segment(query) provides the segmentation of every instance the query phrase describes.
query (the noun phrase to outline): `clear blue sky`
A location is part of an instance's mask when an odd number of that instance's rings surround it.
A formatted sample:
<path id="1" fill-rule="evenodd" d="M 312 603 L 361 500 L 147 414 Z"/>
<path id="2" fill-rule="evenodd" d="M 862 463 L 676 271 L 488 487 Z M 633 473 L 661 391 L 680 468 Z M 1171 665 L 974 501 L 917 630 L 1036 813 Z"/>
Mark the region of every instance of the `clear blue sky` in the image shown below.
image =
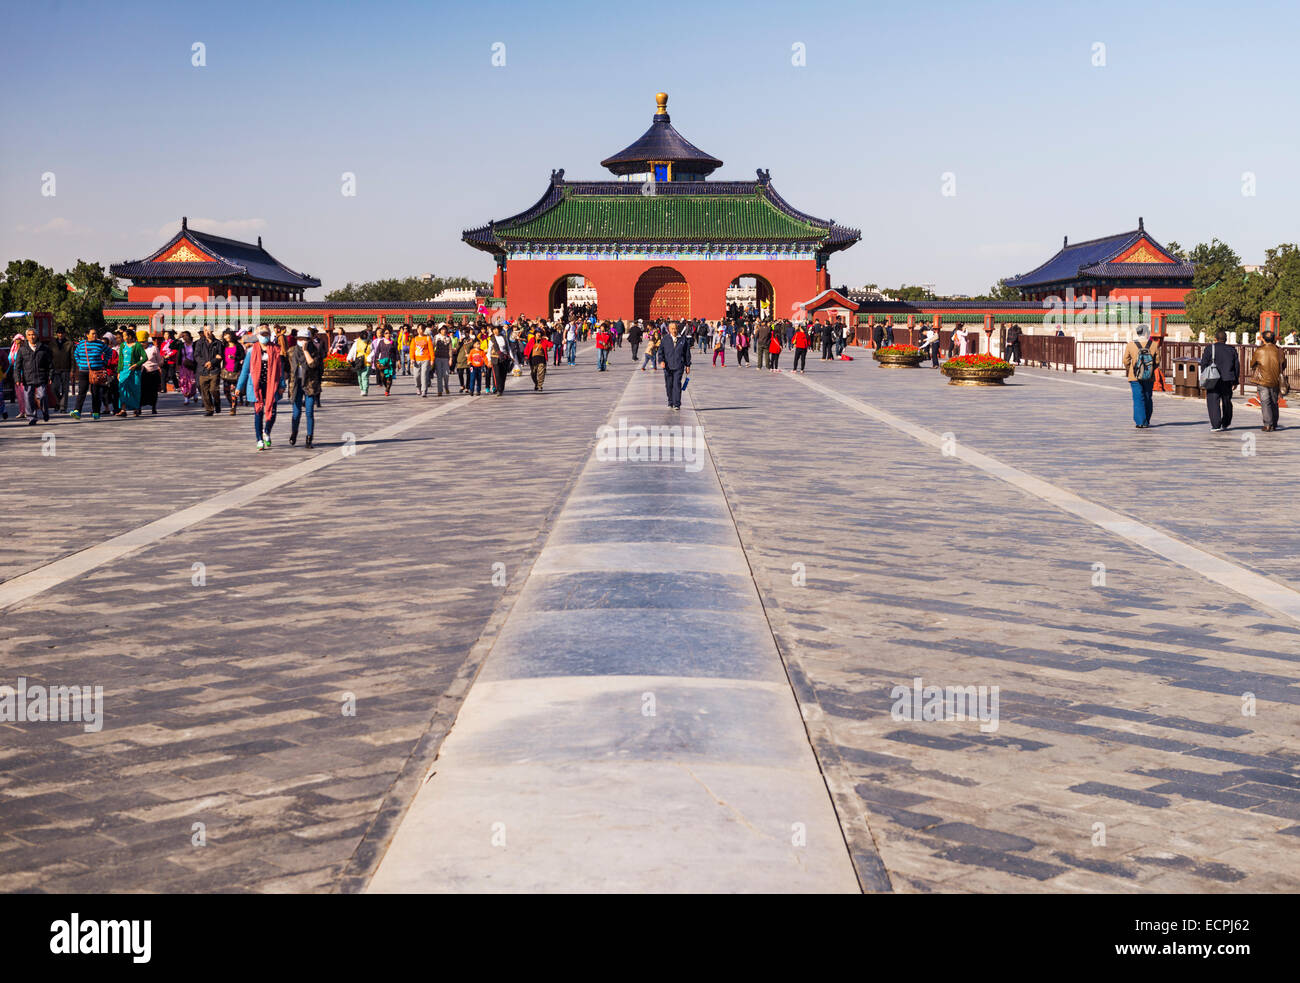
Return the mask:
<path id="1" fill-rule="evenodd" d="M 279 260 L 322 278 L 326 290 L 351 280 L 428 272 L 491 278 L 491 258 L 460 243 L 461 230 L 522 210 L 541 196 L 553 166 L 575 179 L 605 177 L 598 161 L 634 140 L 650 123 L 656 90 L 667 90 L 673 122 L 688 139 L 726 162 L 714 177 L 752 178 L 756 167 L 770 168 L 776 188 L 798 208 L 863 229 L 864 241 L 832 260 L 833 283 L 933 283 L 941 293 L 974 293 L 1046 259 L 1061 243 L 1133 229 L 1140 214 L 1155 237 L 1190 245 L 1217 235 L 1251 263 L 1270 245 L 1300 239 L 1300 92 L 1295 69 L 1300 3 L 1070 3 L 436 3 L 79 3 L 5 4 L 0 72 L 0 260 L 31 257 L 62 270 L 78 257 L 106 263 L 139 258 L 162 244 L 184 214 L 197 226 L 264 242 Z M 356 174 L 356 197 L 339 193 L 345 170 Z M 206 67 L 191 65 L 193 42 L 206 44 Z M 945 171 L 956 175 L 956 197 L 940 194 Z M 56 196 L 41 196 L 43 173 L 55 174 Z M 1242 196 L 1242 173 L 1255 174 L 1256 196 Z M 806 46 L 806 66 L 791 65 L 794 43 Z M 1094 68 L 1093 42 L 1104 42 L 1106 65 Z M 495 42 L 505 44 L 505 66 L 491 65 Z"/>

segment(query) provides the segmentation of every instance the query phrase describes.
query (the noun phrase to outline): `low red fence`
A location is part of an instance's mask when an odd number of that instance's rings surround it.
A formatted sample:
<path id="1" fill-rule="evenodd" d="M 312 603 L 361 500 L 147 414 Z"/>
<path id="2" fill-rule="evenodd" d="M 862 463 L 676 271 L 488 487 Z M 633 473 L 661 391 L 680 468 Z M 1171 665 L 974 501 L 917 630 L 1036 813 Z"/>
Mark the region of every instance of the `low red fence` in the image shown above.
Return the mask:
<path id="1" fill-rule="evenodd" d="M 1021 361 L 1025 364 L 1076 372 L 1076 364 L 1078 356 L 1076 340 L 1071 337 L 1044 335 L 1026 335 L 1022 334 L 1020 338 Z"/>

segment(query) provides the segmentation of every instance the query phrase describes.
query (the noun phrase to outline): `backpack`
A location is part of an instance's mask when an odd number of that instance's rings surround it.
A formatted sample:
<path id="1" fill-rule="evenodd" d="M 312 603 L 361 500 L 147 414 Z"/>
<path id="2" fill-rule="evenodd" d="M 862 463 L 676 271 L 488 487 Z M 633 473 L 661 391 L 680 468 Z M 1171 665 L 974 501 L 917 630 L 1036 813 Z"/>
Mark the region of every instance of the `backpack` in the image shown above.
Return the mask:
<path id="1" fill-rule="evenodd" d="M 471 366 L 481 368 L 485 362 L 485 355 L 481 348 L 474 347 L 469 354 L 468 360 Z"/>
<path id="2" fill-rule="evenodd" d="M 1140 349 L 1134 367 L 1134 377 L 1142 382 L 1154 378 L 1155 364 L 1153 356 L 1150 350 L 1150 339 Z"/>

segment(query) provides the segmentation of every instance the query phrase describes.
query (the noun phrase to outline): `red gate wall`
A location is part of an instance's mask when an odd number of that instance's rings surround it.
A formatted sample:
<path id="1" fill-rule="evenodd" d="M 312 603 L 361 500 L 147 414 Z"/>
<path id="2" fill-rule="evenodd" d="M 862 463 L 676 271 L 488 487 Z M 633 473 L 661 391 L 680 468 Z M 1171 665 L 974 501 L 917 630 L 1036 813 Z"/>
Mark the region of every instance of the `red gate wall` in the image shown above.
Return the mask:
<path id="1" fill-rule="evenodd" d="M 584 261 L 583 260 L 508 260 L 506 275 L 507 315 L 512 319 L 522 315 L 531 318 L 550 317 L 549 292 L 556 279 L 566 275 L 581 275 L 596 291 L 599 316 L 603 319 L 635 318 L 635 285 L 642 274 L 654 267 L 668 267 L 682 274 L 690 288 L 691 318 L 722 319 L 726 313 L 726 290 L 733 280 L 742 276 L 763 276 L 773 287 L 773 315 L 788 318 L 795 303 L 804 301 L 825 289 L 830 276 L 824 269 L 819 275 L 814 260 L 715 261 L 613 260 Z"/>

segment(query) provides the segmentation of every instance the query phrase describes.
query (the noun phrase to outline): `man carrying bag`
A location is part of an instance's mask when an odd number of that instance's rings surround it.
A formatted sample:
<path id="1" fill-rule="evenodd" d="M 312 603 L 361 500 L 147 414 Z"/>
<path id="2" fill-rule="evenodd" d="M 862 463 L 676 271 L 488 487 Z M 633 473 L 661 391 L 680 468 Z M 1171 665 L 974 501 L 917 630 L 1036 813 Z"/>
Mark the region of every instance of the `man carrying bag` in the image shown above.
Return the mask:
<path id="1" fill-rule="evenodd" d="M 1227 336 L 1225 331 L 1217 331 L 1215 342 L 1204 350 L 1201 357 L 1199 379 L 1201 386 L 1206 390 L 1207 408 L 1212 432 L 1227 431 L 1230 427 L 1233 414 L 1232 395 L 1239 376 L 1239 363 L 1236 347 L 1226 343 Z"/>

